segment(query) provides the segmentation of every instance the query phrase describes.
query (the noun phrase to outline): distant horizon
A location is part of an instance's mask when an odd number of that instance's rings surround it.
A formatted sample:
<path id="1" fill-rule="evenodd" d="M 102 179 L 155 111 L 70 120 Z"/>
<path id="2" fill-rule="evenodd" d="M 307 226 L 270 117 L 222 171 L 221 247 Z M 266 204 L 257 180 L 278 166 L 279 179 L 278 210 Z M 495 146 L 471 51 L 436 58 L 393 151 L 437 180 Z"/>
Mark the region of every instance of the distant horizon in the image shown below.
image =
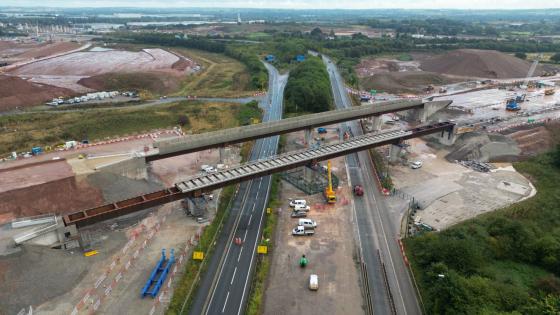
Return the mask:
<path id="1" fill-rule="evenodd" d="M 347 0 L 343 2 L 335 0 L 309 0 L 305 1 L 283 0 L 225 0 L 209 3 L 203 0 L 186 1 L 182 0 L 155 1 L 145 0 L 100 0 L 88 2 L 87 7 L 83 7 L 83 1 L 75 0 L 48 0 L 39 2 L 35 0 L 3 0 L 0 8 L 22 8 L 61 9 L 70 8 L 95 9 L 110 8 L 135 9 L 239 9 L 302 10 L 425 10 L 454 10 L 507 11 L 560 9 L 560 0 L 554 0 L 546 2 L 535 1 L 531 2 L 524 0 L 496 0 L 492 1 L 482 0 L 404 0 L 382 1 L 371 1 Z"/>

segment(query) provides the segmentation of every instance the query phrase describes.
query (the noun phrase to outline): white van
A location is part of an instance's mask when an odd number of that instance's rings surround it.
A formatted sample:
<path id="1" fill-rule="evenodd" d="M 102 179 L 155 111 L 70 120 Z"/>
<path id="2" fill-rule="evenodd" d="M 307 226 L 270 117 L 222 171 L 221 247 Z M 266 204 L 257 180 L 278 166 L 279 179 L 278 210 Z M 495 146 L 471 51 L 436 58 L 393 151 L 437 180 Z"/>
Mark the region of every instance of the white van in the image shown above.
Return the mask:
<path id="1" fill-rule="evenodd" d="M 306 206 L 306 200 L 291 200 L 289 204 L 291 208 L 292 207 L 295 207 L 299 205 L 302 206 Z"/>
<path id="2" fill-rule="evenodd" d="M 311 274 L 309 280 L 309 289 L 312 290 L 318 290 L 319 285 L 318 282 L 318 275 L 315 274 Z"/>
<path id="3" fill-rule="evenodd" d="M 297 225 L 302 226 L 307 229 L 312 229 L 316 228 L 317 224 L 316 221 L 310 219 L 304 218 L 300 218 Z"/>
<path id="4" fill-rule="evenodd" d="M 306 212 L 310 210 L 310 206 L 304 205 L 295 205 L 294 207 L 294 211 L 304 211 Z"/>

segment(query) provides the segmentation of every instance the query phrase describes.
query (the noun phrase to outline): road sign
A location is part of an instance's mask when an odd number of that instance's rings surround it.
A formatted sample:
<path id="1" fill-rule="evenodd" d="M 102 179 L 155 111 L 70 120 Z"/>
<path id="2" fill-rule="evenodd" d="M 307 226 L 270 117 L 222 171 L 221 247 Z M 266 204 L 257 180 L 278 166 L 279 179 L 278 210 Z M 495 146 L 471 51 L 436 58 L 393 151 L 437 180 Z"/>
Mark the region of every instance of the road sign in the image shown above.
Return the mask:
<path id="1" fill-rule="evenodd" d="M 262 254 L 267 254 L 267 246 L 259 245 L 257 249 L 257 253 Z"/>
<path id="2" fill-rule="evenodd" d="M 272 213 L 272 209 L 271 208 L 267 208 L 266 212 L 267 210 L 267 214 L 271 214 Z"/>
<path id="3" fill-rule="evenodd" d="M 203 260 L 204 256 L 204 253 L 199 251 L 194 251 L 193 254 L 193 260 Z"/>

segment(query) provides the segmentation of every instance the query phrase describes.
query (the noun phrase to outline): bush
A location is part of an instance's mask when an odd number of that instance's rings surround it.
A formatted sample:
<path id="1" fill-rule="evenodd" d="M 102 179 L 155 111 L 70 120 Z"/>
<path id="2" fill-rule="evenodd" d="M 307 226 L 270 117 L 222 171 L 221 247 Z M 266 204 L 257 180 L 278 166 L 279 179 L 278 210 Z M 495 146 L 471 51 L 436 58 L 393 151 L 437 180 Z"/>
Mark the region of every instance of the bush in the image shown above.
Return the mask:
<path id="1" fill-rule="evenodd" d="M 515 55 L 515 57 L 522 59 L 524 59 L 524 61 L 527 57 L 527 55 L 523 52 L 516 52 Z"/>

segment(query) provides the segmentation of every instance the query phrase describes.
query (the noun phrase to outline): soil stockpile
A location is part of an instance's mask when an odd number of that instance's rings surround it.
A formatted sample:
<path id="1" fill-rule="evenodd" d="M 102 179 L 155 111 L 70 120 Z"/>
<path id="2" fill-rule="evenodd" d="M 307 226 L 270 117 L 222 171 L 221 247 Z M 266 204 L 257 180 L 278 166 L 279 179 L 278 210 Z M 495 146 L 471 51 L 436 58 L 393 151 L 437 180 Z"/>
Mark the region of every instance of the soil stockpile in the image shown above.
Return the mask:
<path id="1" fill-rule="evenodd" d="M 108 73 L 80 79 L 77 83 L 83 86 L 95 90 L 127 90 L 131 89 L 136 90 L 147 90 L 159 94 L 169 93 L 180 88 L 180 79 L 174 76 L 158 73 L 142 72 L 144 73 Z"/>
<path id="2" fill-rule="evenodd" d="M 507 54 L 493 50 L 459 49 L 424 60 L 421 64 L 421 68 L 426 71 L 453 75 L 500 79 L 509 78 L 522 78 L 526 76 L 532 63 Z M 540 65 L 534 73 L 539 76 L 542 71 Z"/>
<path id="3" fill-rule="evenodd" d="M 17 108 L 15 107 L 25 107 L 37 105 L 60 96 L 67 97 L 75 94 L 71 90 L 44 84 L 34 83 L 15 76 L 0 76 L 0 111 L 4 111 Z"/>
<path id="4" fill-rule="evenodd" d="M 367 90 L 375 89 L 380 92 L 397 93 L 422 93 L 428 85 L 441 85 L 455 82 L 456 81 L 442 75 L 434 73 L 419 71 L 407 71 L 405 72 L 389 72 L 379 73 L 361 80 L 362 86 Z"/>

